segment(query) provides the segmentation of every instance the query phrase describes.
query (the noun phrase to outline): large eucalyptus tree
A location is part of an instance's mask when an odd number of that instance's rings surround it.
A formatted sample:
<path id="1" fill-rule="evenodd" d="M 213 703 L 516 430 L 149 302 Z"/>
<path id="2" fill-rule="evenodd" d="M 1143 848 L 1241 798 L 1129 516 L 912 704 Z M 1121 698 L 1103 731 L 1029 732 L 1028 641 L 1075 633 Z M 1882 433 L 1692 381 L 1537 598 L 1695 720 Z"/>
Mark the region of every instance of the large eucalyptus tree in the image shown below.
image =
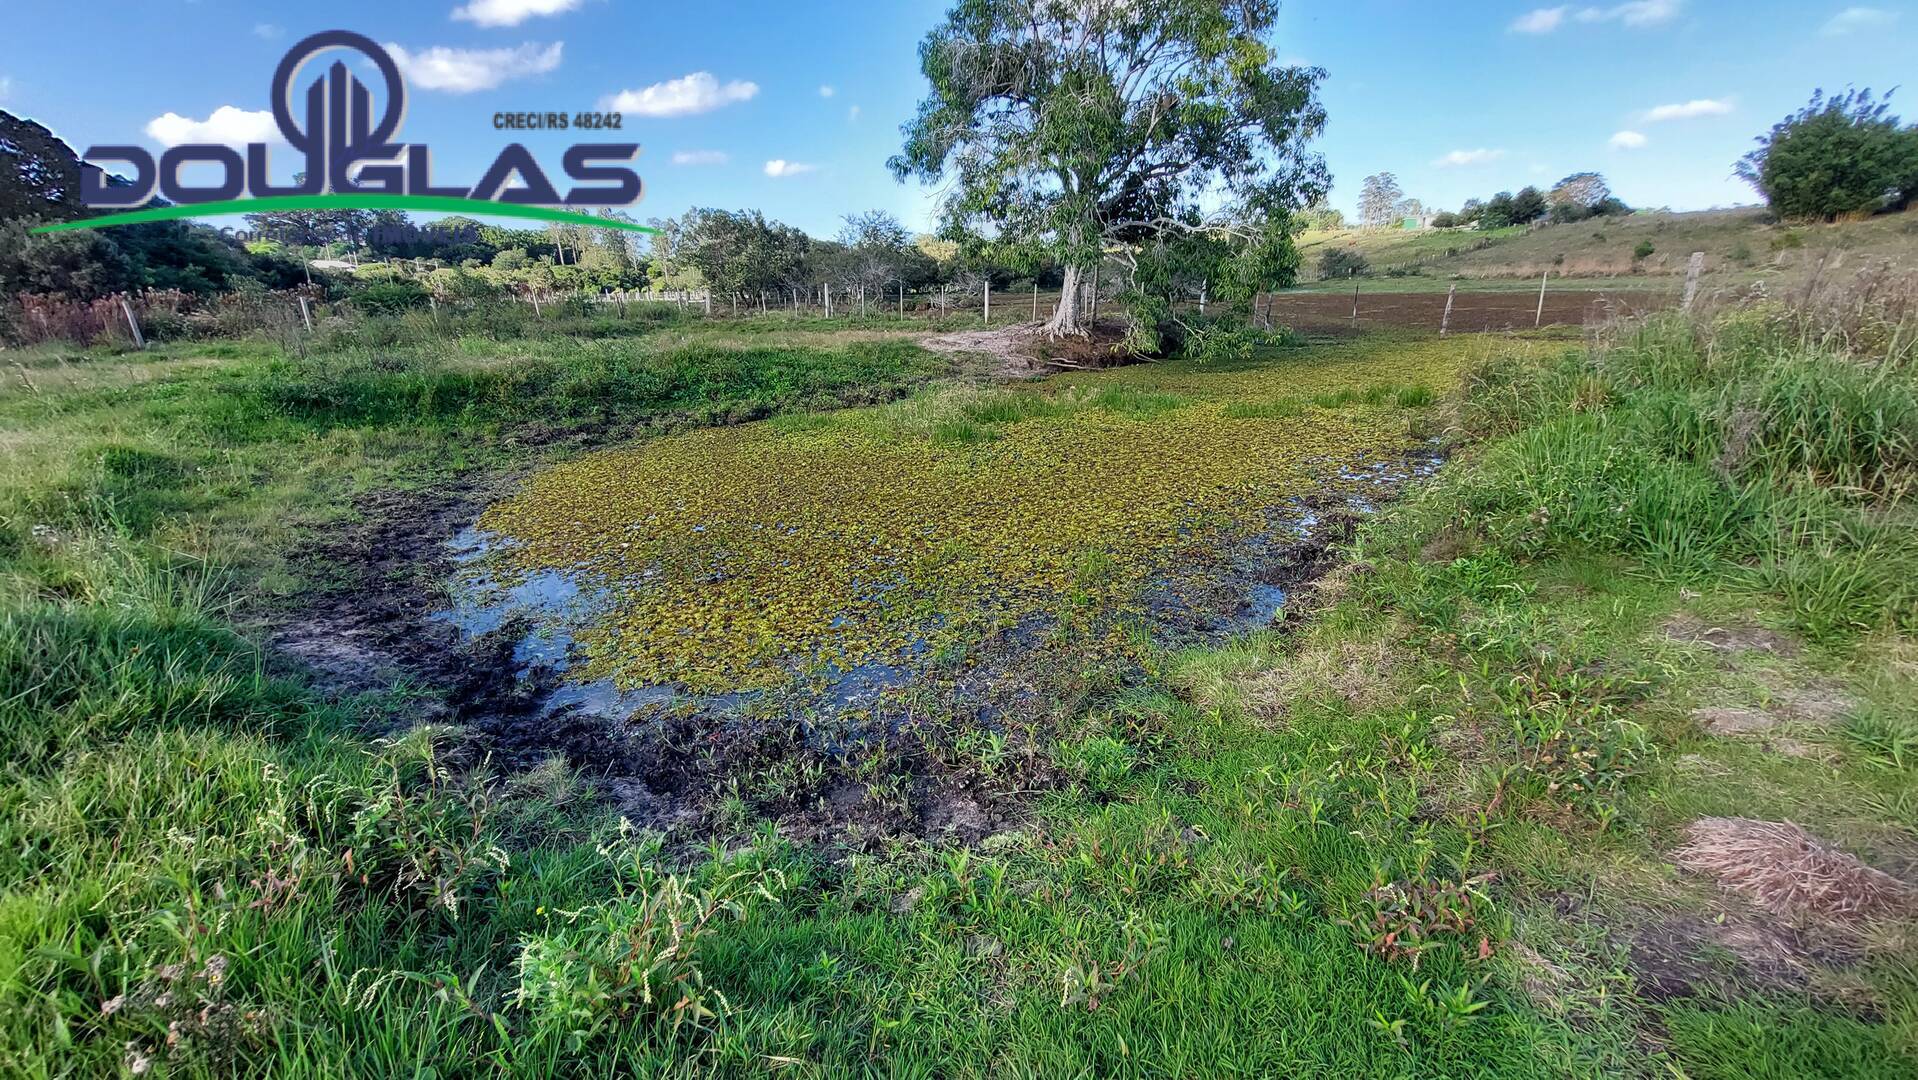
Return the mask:
<path id="1" fill-rule="evenodd" d="M 1112 245 L 1138 247 L 1177 233 L 1208 232 L 1254 244 L 1291 246 L 1286 212 L 1323 194 L 1328 178 L 1322 159 L 1303 148 L 1326 122 L 1315 92 L 1323 71 L 1281 62 L 1269 40 L 1279 5 L 1270 0 L 960 0 L 921 45 L 922 70 L 932 85 L 890 166 L 897 177 L 952 182 L 941 207 L 949 233 L 984 233 L 1048 249 L 1066 270 L 1062 298 L 1046 329 L 1055 336 L 1086 331 L 1078 283 Z M 1296 259 L 1265 258 L 1266 265 L 1296 265 Z"/>

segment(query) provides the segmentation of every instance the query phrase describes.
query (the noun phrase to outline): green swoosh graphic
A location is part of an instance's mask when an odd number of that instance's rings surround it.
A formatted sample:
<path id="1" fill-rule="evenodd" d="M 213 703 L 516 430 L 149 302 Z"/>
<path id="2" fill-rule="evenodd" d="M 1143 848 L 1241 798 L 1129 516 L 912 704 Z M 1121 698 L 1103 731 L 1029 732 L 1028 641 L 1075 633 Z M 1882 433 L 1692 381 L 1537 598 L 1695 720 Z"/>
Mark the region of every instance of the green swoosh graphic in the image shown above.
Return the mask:
<path id="1" fill-rule="evenodd" d="M 225 215 L 292 210 L 359 209 L 393 209 L 513 217 L 653 234 L 657 228 L 547 207 L 506 203 L 451 196 L 359 194 L 335 194 L 306 196 L 279 196 L 199 203 L 139 210 L 36 227 L 33 233 L 50 233 L 101 228 L 147 222 Z"/>

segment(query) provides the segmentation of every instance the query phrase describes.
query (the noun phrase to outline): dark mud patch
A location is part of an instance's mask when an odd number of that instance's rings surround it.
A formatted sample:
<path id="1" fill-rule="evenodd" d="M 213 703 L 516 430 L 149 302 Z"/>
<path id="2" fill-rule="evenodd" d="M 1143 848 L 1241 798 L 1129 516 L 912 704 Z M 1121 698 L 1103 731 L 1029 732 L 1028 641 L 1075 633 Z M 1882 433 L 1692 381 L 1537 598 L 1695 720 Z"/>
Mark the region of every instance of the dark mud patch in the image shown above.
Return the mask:
<path id="1" fill-rule="evenodd" d="M 1860 964 L 1866 954 L 1856 937 L 1831 928 L 1783 926 L 1743 907 L 1715 905 L 1700 911 L 1654 911 L 1635 907 L 1599 910 L 1581 898 L 1560 893 L 1553 904 L 1560 919 L 1593 928 L 1597 955 L 1589 957 L 1593 970 L 1608 970 L 1618 965 L 1632 976 L 1637 996 L 1653 1003 L 1702 998 L 1725 1003 L 1753 996 L 1809 994 L 1821 1004 L 1855 1014 L 1870 1008 L 1853 996 L 1833 989 L 1846 983 L 1831 976 Z"/>
<path id="2" fill-rule="evenodd" d="M 1691 915 L 1679 915 L 1641 925 L 1625 935 L 1625 953 L 1640 995 L 1656 1003 L 1698 996 L 1730 1001 L 1746 994 L 1803 989 L 1808 983 L 1813 950 L 1800 934 L 1748 920 L 1714 921 Z M 1847 962 L 1856 958 L 1826 953 L 1827 958 Z"/>

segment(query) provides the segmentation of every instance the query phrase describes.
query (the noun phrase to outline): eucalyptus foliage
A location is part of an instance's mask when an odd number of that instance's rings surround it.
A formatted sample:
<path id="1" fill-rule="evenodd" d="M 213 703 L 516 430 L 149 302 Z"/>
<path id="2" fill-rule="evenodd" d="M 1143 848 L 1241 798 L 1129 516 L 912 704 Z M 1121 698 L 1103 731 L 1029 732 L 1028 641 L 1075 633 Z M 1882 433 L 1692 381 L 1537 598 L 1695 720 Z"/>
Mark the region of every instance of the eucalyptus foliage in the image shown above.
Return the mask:
<path id="1" fill-rule="evenodd" d="M 922 69 L 932 85 L 890 166 L 898 177 L 952 182 L 941 213 L 947 235 L 989 236 L 1001 247 L 1045 252 L 1065 266 L 1065 289 L 1049 328 L 1053 333 L 1078 333 L 1086 327 L 1076 285 L 1107 251 L 1145 248 L 1171 236 L 1210 232 L 1242 246 L 1289 249 L 1288 211 L 1323 196 L 1329 177 L 1321 158 L 1303 149 L 1326 122 L 1315 92 L 1324 71 L 1285 64 L 1268 39 L 1279 7 L 1269 0 L 1168 0 L 1150 4 L 1119 0 L 961 0 L 921 45 Z"/>

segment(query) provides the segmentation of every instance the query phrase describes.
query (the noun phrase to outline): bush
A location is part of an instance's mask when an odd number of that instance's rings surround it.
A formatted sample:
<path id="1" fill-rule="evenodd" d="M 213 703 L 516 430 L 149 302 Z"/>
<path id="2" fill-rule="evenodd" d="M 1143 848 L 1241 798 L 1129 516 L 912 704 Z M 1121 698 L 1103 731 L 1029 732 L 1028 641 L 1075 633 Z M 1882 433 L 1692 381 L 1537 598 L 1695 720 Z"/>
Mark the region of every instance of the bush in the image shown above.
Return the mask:
<path id="1" fill-rule="evenodd" d="M 1649 240 L 1641 240 L 1633 250 L 1633 261 L 1642 261 L 1655 253 L 1655 245 Z"/>
<path id="2" fill-rule="evenodd" d="M 410 280 L 396 279 L 367 285 L 355 291 L 350 300 L 360 310 L 371 315 L 392 315 L 428 307 L 430 294 L 425 288 Z"/>
<path id="3" fill-rule="evenodd" d="M 1918 195 L 1918 127 L 1902 127 L 1897 117 L 1888 115 L 1889 100 L 1876 100 L 1869 89 L 1826 97 L 1819 90 L 1807 105 L 1757 139 L 1759 147 L 1738 161 L 1735 171 L 1762 194 L 1773 211 L 1785 217 L 1825 220 L 1887 208 L 1900 209 Z"/>
<path id="4" fill-rule="evenodd" d="M 1321 279 L 1330 280 L 1355 276 L 1367 276 L 1370 271 L 1368 259 L 1360 252 L 1350 248 L 1327 248 L 1322 252 L 1319 262 L 1319 274 Z"/>

